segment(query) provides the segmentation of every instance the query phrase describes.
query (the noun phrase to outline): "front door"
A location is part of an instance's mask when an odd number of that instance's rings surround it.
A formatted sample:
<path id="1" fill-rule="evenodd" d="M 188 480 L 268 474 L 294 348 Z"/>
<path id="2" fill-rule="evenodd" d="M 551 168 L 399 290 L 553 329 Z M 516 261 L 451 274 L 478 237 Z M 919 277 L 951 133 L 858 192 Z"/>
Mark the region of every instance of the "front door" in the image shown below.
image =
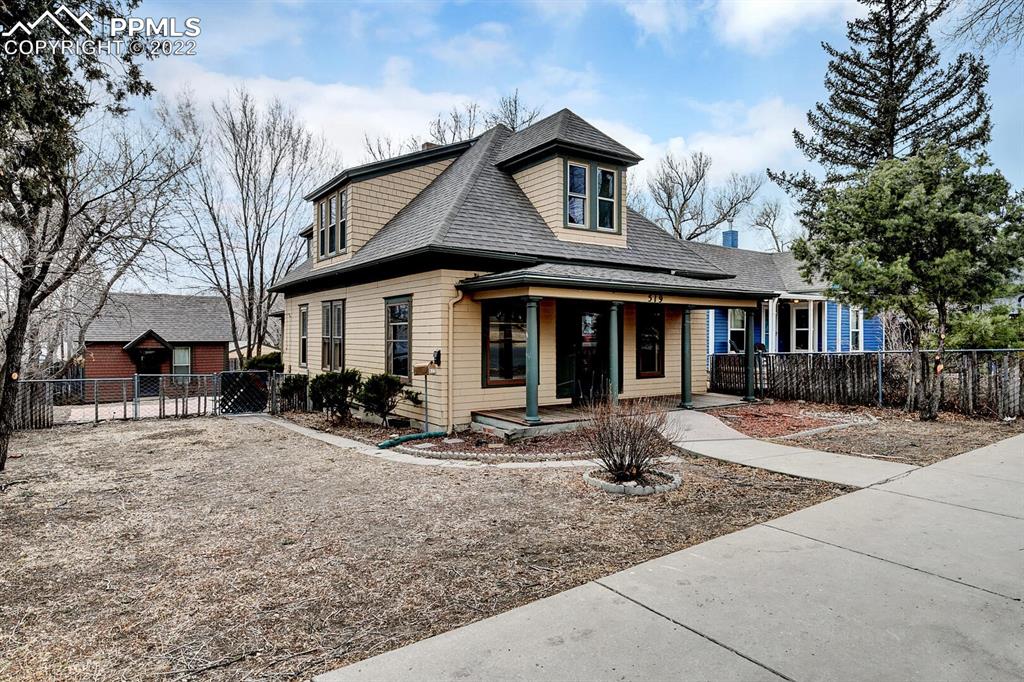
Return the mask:
<path id="1" fill-rule="evenodd" d="M 557 397 L 564 398 L 571 397 L 574 405 L 587 403 L 607 397 L 609 355 L 608 312 L 606 303 L 593 302 L 559 301 L 556 316 L 557 337 L 556 342 L 557 364 Z"/>
<path id="2" fill-rule="evenodd" d="M 167 350 L 144 349 L 139 352 L 136 362 L 137 373 L 141 375 L 156 375 L 161 374 L 163 362 L 166 358 Z M 151 377 L 141 377 L 139 383 L 139 393 L 140 397 L 157 395 L 159 391 L 159 380 Z"/>

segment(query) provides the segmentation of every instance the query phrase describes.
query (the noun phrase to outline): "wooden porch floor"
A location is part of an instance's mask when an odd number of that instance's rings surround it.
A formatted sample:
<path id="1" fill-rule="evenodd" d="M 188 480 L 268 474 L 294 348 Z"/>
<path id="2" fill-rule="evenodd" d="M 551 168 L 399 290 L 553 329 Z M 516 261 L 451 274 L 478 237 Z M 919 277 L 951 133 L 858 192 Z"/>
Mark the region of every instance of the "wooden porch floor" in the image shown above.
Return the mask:
<path id="1" fill-rule="evenodd" d="M 584 414 L 581 408 L 570 405 L 548 405 L 538 407 L 538 414 L 543 425 L 574 423 L 584 420 Z M 477 416 L 509 423 L 511 425 L 530 426 L 524 419 L 525 407 L 490 410 L 473 411 L 472 415 L 475 421 Z M 739 396 L 714 393 L 702 393 L 692 395 L 695 410 L 701 410 L 731 405 L 744 404 Z M 662 396 L 661 400 L 668 409 L 676 409 L 680 399 L 679 394 L 672 396 Z"/>

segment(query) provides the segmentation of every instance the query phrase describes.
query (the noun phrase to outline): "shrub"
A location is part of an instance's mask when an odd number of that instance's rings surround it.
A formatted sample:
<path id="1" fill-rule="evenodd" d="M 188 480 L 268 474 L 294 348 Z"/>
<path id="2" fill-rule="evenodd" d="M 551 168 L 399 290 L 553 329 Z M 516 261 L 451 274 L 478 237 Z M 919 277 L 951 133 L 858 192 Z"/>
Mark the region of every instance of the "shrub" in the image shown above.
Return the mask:
<path id="1" fill-rule="evenodd" d="M 421 401 L 418 393 L 405 388 L 400 378 L 391 374 L 383 373 L 370 376 L 363 384 L 358 393 L 358 401 L 367 411 L 380 417 L 384 425 L 388 425 L 388 418 L 403 398 L 416 405 L 420 405 Z"/>
<path id="2" fill-rule="evenodd" d="M 294 410 L 298 406 L 305 410 L 309 384 L 309 379 L 307 375 L 286 375 L 281 382 L 279 390 L 281 400 Z"/>
<path id="3" fill-rule="evenodd" d="M 279 372 L 283 371 L 282 357 L 280 352 L 271 352 L 249 358 L 244 364 L 244 369 L 251 370 L 265 370 L 271 372 Z"/>
<path id="4" fill-rule="evenodd" d="M 359 370 L 350 368 L 339 372 L 325 372 L 314 377 L 310 383 L 310 396 L 315 409 L 326 409 L 330 415 L 345 422 L 350 418 L 353 398 L 359 391 L 362 380 Z"/>
<path id="5" fill-rule="evenodd" d="M 617 481 L 643 480 L 653 469 L 655 459 L 669 451 L 672 445 L 664 435 L 668 422 L 667 410 L 658 403 L 647 399 L 637 399 L 613 404 L 609 401 L 596 401 L 587 409 L 586 414 L 589 424 L 583 429 L 582 436 L 605 471 Z"/>

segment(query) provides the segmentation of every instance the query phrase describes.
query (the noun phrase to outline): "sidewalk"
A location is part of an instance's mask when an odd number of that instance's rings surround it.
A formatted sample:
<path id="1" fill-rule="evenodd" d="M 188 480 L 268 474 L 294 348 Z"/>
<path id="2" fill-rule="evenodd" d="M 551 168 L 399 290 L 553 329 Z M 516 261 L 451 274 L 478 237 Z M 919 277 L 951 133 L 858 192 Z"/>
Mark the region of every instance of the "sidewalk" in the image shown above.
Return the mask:
<path id="1" fill-rule="evenodd" d="M 1024 678 L 1024 566 L 1020 553 L 1024 529 L 1024 436 L 1018 436 L 772 521 L 677 552 L 552 597 L 318 677 L 323 682 L 350 680 L 647 680 L 820 680 L 1019 680 Z"/>
<path id="2" fill-rule="evenodd" d="M 714 416 L 703 412 L 679 410 L 671 412 L 666 432 L 676 445 L 692 453 L 791 475 L 837 483 L 861 488 L 882 483 L 918 468 L 912 465 L 830 453 L 767 442 L 752 438 L 733 429 Z"/>

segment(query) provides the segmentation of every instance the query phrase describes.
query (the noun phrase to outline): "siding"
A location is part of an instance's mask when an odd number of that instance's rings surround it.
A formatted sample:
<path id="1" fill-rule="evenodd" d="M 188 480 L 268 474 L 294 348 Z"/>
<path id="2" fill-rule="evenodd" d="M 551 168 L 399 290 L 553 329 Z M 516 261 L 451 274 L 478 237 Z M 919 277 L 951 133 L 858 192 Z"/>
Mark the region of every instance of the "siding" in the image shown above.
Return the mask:
<path id="1" fill-rule="evenodd" d="M 131 379 L 136 374 L 137 368 L 132 356 L 122 348 L 124 344 L 120 342 L 86 344 L 84 355 L 83 378 L 90 379 L 114 378 Z M 199 343 L 197 344 L 175 344 L 179 347 L 188 346 L 192 348 L 192 363 L 191 374 L 208 374 L 221 372 L 227 370 L 227 343 Z M 120 382 L 111 382 L 100 387 L 100 401 L 121 401 L 122 391 Z M 159 374 L 171 374 L 171 351 L 167 351 L 166 356 L 160 364 Z M 163 347 L 155 340 L 147 340 L 138 345 L 144 348 L 149 347 Z M 86 384 L 86 400 L 92 400 L 92 387 Z M 133 387 L 128 387 L 127 396 L 132 398 Z"/>
<path id="2" fill-rule="evenodd" d="M 850 352 L 850 307 L 845 305 L 840 305 L 840 352 Z"/>
<path id="3" fill-rule="evenodd" d="M 826 331 L 826 352 L 837 352 L 837 340 L 838 340 L 836 323 L 838 311 L 838 305 L 833 301 L 826 301 L 826 308 L 827 322 Z"/>
<path id="4" fill-rule="evenodd" d="M 870 317 L 865 317 L 863 322 L 864 348 L 865 351 L 877 351 L 883 349 L 884 344 L 883 331 L 881 320 L 878 316 Z"/>

